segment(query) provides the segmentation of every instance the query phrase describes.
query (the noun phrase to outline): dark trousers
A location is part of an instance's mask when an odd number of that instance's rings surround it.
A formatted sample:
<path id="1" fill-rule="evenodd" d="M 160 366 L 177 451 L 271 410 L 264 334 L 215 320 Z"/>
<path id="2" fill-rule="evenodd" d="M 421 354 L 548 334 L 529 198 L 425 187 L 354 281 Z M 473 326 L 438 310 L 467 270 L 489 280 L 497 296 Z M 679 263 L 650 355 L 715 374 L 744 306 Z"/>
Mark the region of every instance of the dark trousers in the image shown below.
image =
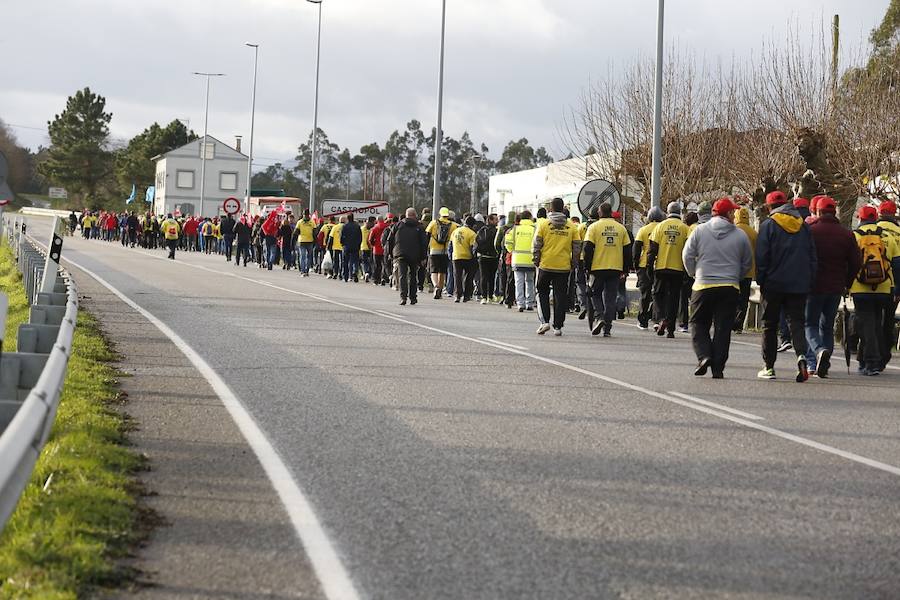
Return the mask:
<path id="1" fill-rule="evenodd" d="M 722 373 L 728 360 L 731 338 L 739 297 L 739 291 L 732 287 L 717 287 L 692 292 L 691 301 L 691 316 L 690 321 L 693 347 L 698 360 L 710 359 L 713 373 Z M 711 339 L 710 332 L 713 328 L 713 334 Z"/>
<path id="2" fill-rule="evenodd" d="M 805 333 L 805 311 L 807 294 L 792 294 L 777 292 L 768 292 L 763 290 L 762 299 L 763 321 L 763 342 L 762 353 L 764 362 L 767 368 L 773 368 L 776 361 L 781 315 L 784 311 L 790 333 L 793 349 L 797 357 L 805 357 L 807 349 L 807 343 Z"/>
<path id="3" fill-rule="evenodd" d="M 605 331 L 609 332 L 616 317 L 616 304 L 621 273 L 614 271 L 593 271 L 588 280 L 590 298 L 593 310 L 593 320 L 599 319 L 603 321 Z"/>
<path id="4" fill-rule="evenodd" d="M 165 242 L 167 247 L 169 251 L 168 258 L 173 259 L 175 258 L 175 252 L 177 247 L 178 241 L 177 239 L 168 240 L 168 238 Z"/>
<path id="5" fill-rule="evenodd" d="M 626 278 L 620 277 L 617 287 L 616 309 L 618 313 L 624 316 L 628 306 L 627 297 Z"/>
<path id="6" fill-rule="evenodd" d="M 882 367 L 886 366 L 890 361 L 892 357 L 892 350 L 897 341 L 895 316 L 898 306 L 898 302 L 894 301 L 890 295 L 883 299 L 885 312 L 882 323 L 882 333 L 881 338 L 882 342 L 881 351 L 881 355 Z"/>
<path id="7" fill-rule="evenodd" d="M 382 255 L 374 254 L 374 270 L 372 280 L 376 285 L 380 285 L 383 281 L 385 260 L 383 259 L 385 258 L 383 254 Z"/>
<path id="8" fill-rule="evenodd" d="M 516 303 L 515 272 L 511 265 L 504 264 L 505 270 L 505 290 L 503 302 L 508 306 L 512 306 Z"/>
<path id="9" fill-rule="evenodd" d="M 564 323 L 567 310 L 569 279 L 569 272 L 555 272 L 539 269 L 535 285 L 538 298 L 539 316 L 542 323 L 550 323 L 550 292 L 552 287 L 554 301 L 553 306 L 552 325 L 553 329 L 562 329 Z"/>
<path id="10" fill-rule="evenodd" d="M 462 298 L 466 300 L 470 300 L 474 292 L 474 278 L 477 265 L 476 259 L 460 259 L 453 261 L 454 275 L 455 294 L 457 298 Z"/>
<path id="11" fill-rule="evenodd" d="M 332 271 L 333 271 L 332 278 L 335 279 L 339 279 L 342 273 L 343 263 L 343 255 L 342 250 L 338 250 L 332 249 L 331 252 L 333 264 Z"/>
<path id="12" fill-rule="evenodd" d="M 225 248 L 226 260 L 230 261 L 232 257 L 233 246 L 234 240 L 234 235 L 230 234 L 224 234 L 223 239 Z"/>
<path id="13" fill-rule="evenodd" d="M 358 276 L 359 264 L 360 257 L 358 251 L 344 250 L 343 253 L 342 277 L 345 281 L 356 280 Z"/>
<path id="14" fill-rule="evenodd" d="M 652 271 L 646 268 L 640 268 L 638 271 L 638 284 L 640 295 L 640 301 L 638 319 L 640 325 L 646 327 L 651 319 L 656 320 L 657 316 L 653 312 L 653 278 Z"/>
<path id="15" fill-rule="evenodd" d="M 683 280 L 679 298 L 679 306 L 678 317 L 679 325 L 687 325 L 689 321 L 689 308 L 691 303 L 692 289 L 694 283 L 694 279 L 685 276 Z"/>
<path id="16" fill-rule="evenodd" d="M 666 324 L 668 333 L 674 333 L 675 329 L 681 289 L 684 277 L 681 271 L 656 271 L 654 285 L 654 301 L 658 315 Z"/>
<path id="17" fill-rule="evenodd" d="M 405 299 L 416 300 L 418 288 L 417 279 L 418 263 L 409 260 L 405 257 L 395 257 L 394 261 L 397 267 L 401 299 Z"/>
<path id="18" fill-rule="evenodd" d="M 498 266 L 498 262 L 496 257 L 484 257 L 479 259 L 481 282 L 481 292 L 482 298 L 491 299 L 495 294 L 495 278 Z"/>
<path id="19" fill-rule="evenodd" d="M 733 330 L 739 332 L 743 330 L 747 314 L 751 292 L 752 278 L 745 278 L 740 281 L 740 288 Z"/>
<path id="20" fill-rule="evenodd" d="M 240 264 L 243 256 L 243 262 L 245 266 L 249 260 L 250 252 L 250 245 L 249 241 L 247 242 L 238 242 L 236 246 L 235 261 L 236 264 Z"/>
<path id="21" fill-rule="evenodd" d="M 853 294 L 854 312 L 857 332 L 859 339 L 857 358 L 860 365 L 872 369 L 881 369 L 884 363 L 883 348 L 884 348 L 883 337 L 884 330 L 883 323 L 888 307 L 893 304 L 889 294 Z M 889 319 L 893 323 L 893 313 Z"/>

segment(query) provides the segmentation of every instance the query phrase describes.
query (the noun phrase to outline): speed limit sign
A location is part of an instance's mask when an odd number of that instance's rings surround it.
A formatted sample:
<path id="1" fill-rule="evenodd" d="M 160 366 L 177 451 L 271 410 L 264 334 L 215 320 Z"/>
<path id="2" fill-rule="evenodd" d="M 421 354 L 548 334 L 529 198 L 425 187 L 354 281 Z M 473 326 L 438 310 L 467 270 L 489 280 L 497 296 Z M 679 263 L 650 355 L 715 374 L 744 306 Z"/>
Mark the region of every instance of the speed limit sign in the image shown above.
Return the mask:
<path id="1" fill-rule="evenodd" d="M 240 212 L 241 208 L 241 202 L 237 198 L 233 197 L 228 197 L 223 203 L 222 207 L 224 212 L 229 215 L 234 215 Z"/>

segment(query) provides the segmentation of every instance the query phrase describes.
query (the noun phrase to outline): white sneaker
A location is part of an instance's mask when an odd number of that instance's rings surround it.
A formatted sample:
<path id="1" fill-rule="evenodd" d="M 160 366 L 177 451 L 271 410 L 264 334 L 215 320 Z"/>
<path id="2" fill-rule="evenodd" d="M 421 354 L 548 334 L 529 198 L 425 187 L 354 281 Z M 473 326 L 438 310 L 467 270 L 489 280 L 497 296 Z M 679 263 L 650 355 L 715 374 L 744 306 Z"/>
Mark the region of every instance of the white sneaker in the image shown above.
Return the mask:
<path id="1" fill-rule="evenodd" d="M 548 331 L 551 329 L 551 325 L 544 323 L 546 324 L 541 324 L 537 330 L 537 334 L 539 335 L 543 335 Z"/>
<path id="2" fill-rule="evenodd" d="M 487 305 L 488 304 L 488 300 L 486 299 L 482 299 L 480 303 L 483 305 Z"/>
<path id="3" fill-rule="evenodd" d="M 557 337 L 563 336 L 562 335 L 562 330 L 560 329 L 554 329 L 553 331 L 553 335 Z"/>

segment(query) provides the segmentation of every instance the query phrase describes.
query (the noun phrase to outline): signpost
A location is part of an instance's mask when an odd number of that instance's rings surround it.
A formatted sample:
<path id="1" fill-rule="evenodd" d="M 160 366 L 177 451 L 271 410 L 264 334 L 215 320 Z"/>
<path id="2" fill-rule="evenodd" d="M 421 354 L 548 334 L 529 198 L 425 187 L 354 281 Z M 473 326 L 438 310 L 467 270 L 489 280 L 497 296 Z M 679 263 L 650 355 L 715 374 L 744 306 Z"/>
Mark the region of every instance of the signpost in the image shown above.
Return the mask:
<path id="1" fill-rule="evenodd" d="M 67 190 L 63 188 L 57 187 L 50 187 L 48 190 L 48 197 L 56 199 L 67 199 L 68 195 L 67 194 Z"/>
<path id="2" fill-rule="evenodd" d="M 339 216 L 351 213 L 358 217 L 364 219 L 370 216 L 382 216 L 387 215 L 390 209 L 388 202 L 368 201 L 326 200 L 322 202 L 322 217 L 327 218 L 333 216 Z"/>
<path id="3" fill-rule="evenodd" d="M 241 209 L 241 202 L 237 198 L 233 197 L 228 197 L 223 203 L 222 208 L 225 213 L 232 216 L 239 213 Z"/>
<path id="4" fill-rule="evenodd" d="M 3 219 L 3 211 L 5 206 L 9 204 L 10 200 L 5 198 L 0 200 L 0 241 L 2 241 L 2 236 L 3 230 L 5 225 Z M 2 345 L 2 340 L 0 340 L 0 345 Z"/>

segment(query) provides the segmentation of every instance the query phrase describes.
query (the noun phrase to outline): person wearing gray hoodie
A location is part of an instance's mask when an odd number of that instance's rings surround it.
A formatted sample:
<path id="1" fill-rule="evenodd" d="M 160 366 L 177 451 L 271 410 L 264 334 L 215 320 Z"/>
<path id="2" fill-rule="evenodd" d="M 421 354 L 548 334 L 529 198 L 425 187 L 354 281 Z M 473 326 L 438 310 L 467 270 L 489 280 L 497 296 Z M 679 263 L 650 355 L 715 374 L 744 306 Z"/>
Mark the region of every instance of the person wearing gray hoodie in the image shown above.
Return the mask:
<path id="1" fill-rule="evenodd" d="M 752 264 L 752 251 L 746 234 L 734 225 L 734 213 L 739 208 L 730 198 L 722 198 L 715 203 L 712 209 L 712 218 L 706 223 L 699 225 L 686 242 L 682 256 L 686 274 L 694 279 L 690 321 L 693 347 L 698 360 L 695 376 L 704 376 L 710 368 L 714 379 L 724 378 L 724 370 L 728 357 L 732 331 L 738 300 L 741 280 Z M 711 326 L 714 331 L 711 339 L 710 332 Z"/>

